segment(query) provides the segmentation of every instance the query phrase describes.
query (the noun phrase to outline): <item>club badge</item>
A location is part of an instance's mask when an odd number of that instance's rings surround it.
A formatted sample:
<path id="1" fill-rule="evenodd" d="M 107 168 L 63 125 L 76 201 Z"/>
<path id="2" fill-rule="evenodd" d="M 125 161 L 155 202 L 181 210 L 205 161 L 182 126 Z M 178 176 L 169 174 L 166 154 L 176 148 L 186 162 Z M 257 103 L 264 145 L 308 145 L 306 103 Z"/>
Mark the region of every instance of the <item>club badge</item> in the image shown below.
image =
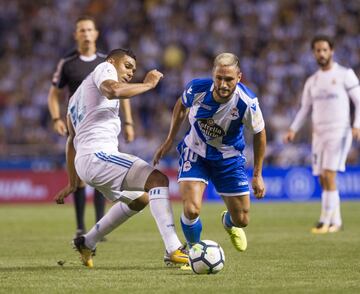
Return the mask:
<path id="1" fill-rule="evenodd" d="M 231 120 L 235 120 L 239 118 L 239 112 L 237 108 L 235 107 L 231 109 L 230 114 L 230 118 Z"/>
<path id="2" fill-rule="evenodd" d="M 183 170 L 184 172 L 188 172 L 192 167 L 190 161 L 185 161 L 187 162 L 184 162 L 183 166 Z"/>

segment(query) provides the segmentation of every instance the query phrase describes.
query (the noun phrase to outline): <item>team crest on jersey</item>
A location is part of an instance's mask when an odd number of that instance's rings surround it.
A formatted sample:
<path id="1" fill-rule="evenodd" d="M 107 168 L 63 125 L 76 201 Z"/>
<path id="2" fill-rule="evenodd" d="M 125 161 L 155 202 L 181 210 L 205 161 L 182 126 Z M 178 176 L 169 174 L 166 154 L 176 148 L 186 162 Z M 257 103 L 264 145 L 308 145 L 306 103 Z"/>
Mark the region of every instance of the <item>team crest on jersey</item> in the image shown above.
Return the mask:
<path id="1" fill-rule="evenodd" d="M 218 125 L 215 123 L 214 119 L 210 118 L 204 118 L 202 119 L 198 119 L 197 122 L 200 129 L 204 136 L 209 140 L 209 139 L 213 139 L 224 136 L 225 135 L 225 131 Z"/>
<path id="2" fill-rule="evenodd" d="M 189 171 L 192 167 L 190 161 L 185 161 L 183 165 L 183 168 L 182 168 L 184 172 L 185 172 Z"/>
<path id="3" fill-rule="evenodd" d="M 230 114 L 230 118 L 231 120 L 235 120 L 239 118 L 239 110 L 235 107 L 231 109 Z"/>

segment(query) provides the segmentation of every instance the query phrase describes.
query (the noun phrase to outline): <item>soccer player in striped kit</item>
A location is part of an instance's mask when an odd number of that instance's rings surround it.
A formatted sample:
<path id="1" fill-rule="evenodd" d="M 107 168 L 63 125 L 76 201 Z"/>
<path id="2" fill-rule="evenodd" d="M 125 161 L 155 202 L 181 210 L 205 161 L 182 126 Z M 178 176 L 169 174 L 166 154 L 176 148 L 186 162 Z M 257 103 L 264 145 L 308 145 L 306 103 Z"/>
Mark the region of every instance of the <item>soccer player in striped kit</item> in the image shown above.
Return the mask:
<path id="1" fill-rule="evenodd" d="M 292 142 L 296 134 L 307 119 L 308 112 L 312 111 L 312 162 L 313 174 L 319 178 L 322 189 L 322 197 L 321 214 L 318 223 L 311 229 L 312 233 L 317 234 L 334 233 L 339 231 L 343 225 L 340 210 L 340 197 L 336 182 L 337 171 L 345 171 L 346 158 L 351 147 L 352 139 L 360 140 L 360 91 L 359 80 L 352 69 L 341 66 L 333 60 L 334 52 L 334 43 L 328 36 L 316 36 L 310 44 L 320 69 L 306 80 L 301 100 L 301 107 L 284 138 L 285 143 Z M 349 96 L 355 104 L 355 117 L 352 127 L 350 123 L 350 103 Z"/>
<path id="2" fill-rule="evenodd" d="M 178 147 L 180 154 L 180 165 L 178 178 L 183 204 L 183 212 L 181 216 L 181 223 L 184 234 L 189 245 L 199 242 L 202 229 L 200 215 L 203 193 L 210 179 L 223 199 L 227 208 L 222 214 L 222 224 L 228 233 L 235 248 L 239 251 L 244 251 L 247 247 L 247 241 L 245 233 L 242 228 L 247 226 L 249 221 L 250 193 L 248 181 L 245 169 L 245 159 L 243 152 L 245 145 L 243 131 L 244 127 L 253 134 L 254 146 L 254 166 L 252 182 L 252 187 L 257 198 L 262 198 L 265 194 L 265 187 L 262 176 L 262 167 L 266 144 L 265 125 L 256 95 L 248 88 L 240 82 L 241 76 L 239 61 L 236 55 L 229 53 L 222 53 L 215 58 L 214 62 L 212 79 L 195 79 L 190 82 L 175 105 L 170 129 L 166 140 L 157 151 L 154 157 L 154 165 L 170 150 L 182 122 L 188 116 L 191 127 Z"/>

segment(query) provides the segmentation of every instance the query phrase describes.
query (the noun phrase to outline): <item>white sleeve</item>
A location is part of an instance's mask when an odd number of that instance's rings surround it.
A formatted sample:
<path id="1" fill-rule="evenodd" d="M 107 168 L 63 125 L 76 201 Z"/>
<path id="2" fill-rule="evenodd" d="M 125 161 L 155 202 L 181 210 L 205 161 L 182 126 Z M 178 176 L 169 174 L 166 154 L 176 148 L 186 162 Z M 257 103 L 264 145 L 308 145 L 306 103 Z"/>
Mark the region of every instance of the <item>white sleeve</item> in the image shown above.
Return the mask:
<path id="1" fill-rule="evenodd" d="M 345 88 L 348 94 L 353 102 L 355 106 L 355 115 L 354 120 L 353 127 L 358 128 L 360 128 L 360 87 L 359 80 L 356 75 L 352 69 L 348 69 L 345 79 Z"/>
<path id="2" fill-rule="evenodd" d="M 73 95 L 69 100 L 67 108 L 67 114 L 68 116 L 71 112 L 71 108 L 73 103 Z"/>
<path id="3" fill-rule="evenodd" d="M 244 114 L 244 116 L 242 120 L 243 123 L 246 127 L 249 130 L 254 134 L 258 133 L 264 129 L 265 125 L 261 110 L 259 106 L 258 99 L 254 98 L 248 106 Z"/>
<path id="4" fill-rule="evenodd" d="M 310 90 L 310 80 L 307 80 L 305 84 L 301 99 L 301 105 L 300 109 L 297 113 L 295 118 L 290 127 L 290 129 L 296 132 L 300 129 L 305 122 L 312 105 L 312 102 Z"/>
<path id="5" fill-rule="evenodd" d="M 107 62 L 103 62 L 96 67 L 93 73 L 93 80 L 97 88 L 100 89 L 100 85 L 106 80 L 113 80 L 118 82 L 118 78 L 117 73 L 115 68 L 111 63 Z"/>

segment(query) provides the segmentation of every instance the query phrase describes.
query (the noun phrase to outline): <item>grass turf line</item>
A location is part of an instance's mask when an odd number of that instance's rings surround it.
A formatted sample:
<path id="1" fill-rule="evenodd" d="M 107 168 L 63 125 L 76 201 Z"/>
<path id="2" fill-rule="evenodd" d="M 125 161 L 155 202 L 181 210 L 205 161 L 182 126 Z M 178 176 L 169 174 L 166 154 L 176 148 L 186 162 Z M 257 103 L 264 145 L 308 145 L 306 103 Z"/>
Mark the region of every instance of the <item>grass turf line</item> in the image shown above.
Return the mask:
<path id="1" fill-rule="evenodd" d="M 342 207 L 345 230 L 339 233 L 318 236 L 310 234 L 310 228 L 317 219 L 320 207 L 319 203 L 263 203 L 253 200 L 250 225 L 246 230 L 249 245 L 247 251 L 243 253 L 236 252 L 220 223 L 220 214 L 224 207 L 222 204 L 204 204 L 201 215 L 203 224 L 202 238 L 217 241 L 225 251 L 226 261 L 224 270 L 217 275 L 201 276 L 171 268 L 165 267 L 162 260 L 164 252 L 162 241 L 148 209 L 133 218 L 108 236 L 109 242 L 99 243 L 94 269 L 88 269 L 82 266 L 70 244 L 74 231 L 74 213 L 72 205 L 1 205 L 0 210 L 1 237 L 0 248 L 0 293 L 72 293 L 80 291 L 84 293 L 224 293 L 360 293 L 360 269 L 358 247 L 360 243 L 358 224 L 358 212 L 360 208 L 360 202 L 343 202 Z M 175 203 L 174 212 L 179 236 L 184 240 L 179 223 L 181 206 Z M 94 219 L 92 206 L 87 206 L 87 225 L 89 229 Z M 60 260 L 66 261 L 62 267 L 56 263 Z"/>

